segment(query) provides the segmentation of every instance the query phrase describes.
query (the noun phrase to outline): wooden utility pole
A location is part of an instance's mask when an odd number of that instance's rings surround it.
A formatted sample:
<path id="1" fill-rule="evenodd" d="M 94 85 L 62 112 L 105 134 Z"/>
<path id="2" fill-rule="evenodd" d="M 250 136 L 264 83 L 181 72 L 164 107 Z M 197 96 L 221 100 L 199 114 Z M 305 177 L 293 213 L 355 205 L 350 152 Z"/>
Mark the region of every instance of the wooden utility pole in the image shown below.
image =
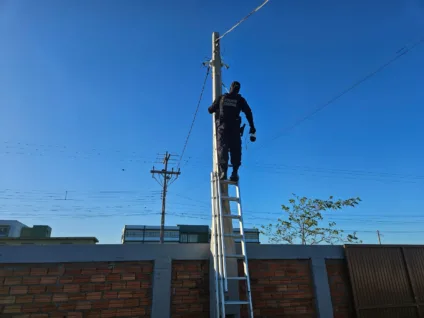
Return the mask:
<path id="1" fill-rule="evenodd" d="M 160 170 L 155 170 L 154 166 L 151 171 L 152 177 L 163 187 L 162 194 L 162 209 L 161 216 L 160 239 L 160 243 L 163 244 L 164 242 L 164 228 L 165 222 L 166 200 L 166 196 L 169 185 L 177 179 L 180 174 L 180 168 L 176 172 L 172 167 L 171 171 L 168 171 L 168 166 L 169 160 L 171 156 L 167 151 L 163 158 L 164 169 Z M 160 177 L 158 180 L 154 175 L 159 175 Z"/>
<path id="2" fill-rule="evenodd" d="M 381 246 L 381 235 L 379 230 L 377 230 L 378 241 Z"/>

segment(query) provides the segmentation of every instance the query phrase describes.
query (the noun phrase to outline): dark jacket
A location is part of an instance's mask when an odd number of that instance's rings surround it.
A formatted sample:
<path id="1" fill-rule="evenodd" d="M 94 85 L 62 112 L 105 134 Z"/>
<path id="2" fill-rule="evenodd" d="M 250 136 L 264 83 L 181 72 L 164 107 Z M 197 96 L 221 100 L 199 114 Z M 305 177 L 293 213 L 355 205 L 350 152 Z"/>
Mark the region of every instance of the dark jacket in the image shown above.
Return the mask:
<path id="1" fill-rule="evenodd" d="M 209 114 L 215 113 L 217 122 L 218 125 L 233 126 L 241 123 L 240 112 L 244 113 L 249 124 L 252 129 L 254 127 L 253 116 L 251 109 L 246 100 L 240 94 L 236 93 L 226 93 L 216 99 L 213 103 L 208 109 Z"/>

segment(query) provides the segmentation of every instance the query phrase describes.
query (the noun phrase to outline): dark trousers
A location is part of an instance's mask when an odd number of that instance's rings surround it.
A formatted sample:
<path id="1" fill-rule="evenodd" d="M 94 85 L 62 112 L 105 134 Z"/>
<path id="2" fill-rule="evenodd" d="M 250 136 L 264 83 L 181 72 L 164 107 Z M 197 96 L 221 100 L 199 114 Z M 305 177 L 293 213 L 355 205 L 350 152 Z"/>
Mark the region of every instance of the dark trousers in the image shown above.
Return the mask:
<path id="1" fill-rule="evenodd" d="M 236 124 L 237 125 L 219 125 L 217 128 L 217 139 L 218 161 L 221 171 L 227 171 L 229 156 L 229 151 L 231 156 L 231 163 L 233 167 L 233 170 L 237 170 L 241 164 L 241 145 L 240 126 Z"/>

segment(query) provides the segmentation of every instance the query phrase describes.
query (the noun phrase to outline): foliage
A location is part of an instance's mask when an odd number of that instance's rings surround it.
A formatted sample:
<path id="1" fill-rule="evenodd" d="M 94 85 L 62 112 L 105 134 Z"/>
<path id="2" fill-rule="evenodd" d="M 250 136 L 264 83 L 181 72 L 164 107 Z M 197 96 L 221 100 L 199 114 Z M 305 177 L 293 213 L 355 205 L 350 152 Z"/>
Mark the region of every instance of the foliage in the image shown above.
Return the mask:
<path id="1" fill-rule="evenodd" d="M 327 226 L 320 226 L 324 222 L 322 212 L 329 211 L 340 210 L 345 207 L 355 207 L 361 200 L 359 197 L 342 200 L 333 200 L 333 196 L 330 196 L 328 200 L 312 199 L 304 197 L 300 197 L 293 193 L 294 198 L 289 200 L 290 206 L 282 205 L 283 212 L 287 213 L 286 219 L 278 219 L 278 224 L 270 224 L 266 226 L 261 226 L 260 233 L 269 237 L 270 243 L 282 243 L 310 245 L 314 245 L 322 243 L 332 244 L 339 243 L 362 243 L 356 235 L 356 233 L 345 235 L 344 231 L 336 228 L 336 222 L 329 222 Z"/>

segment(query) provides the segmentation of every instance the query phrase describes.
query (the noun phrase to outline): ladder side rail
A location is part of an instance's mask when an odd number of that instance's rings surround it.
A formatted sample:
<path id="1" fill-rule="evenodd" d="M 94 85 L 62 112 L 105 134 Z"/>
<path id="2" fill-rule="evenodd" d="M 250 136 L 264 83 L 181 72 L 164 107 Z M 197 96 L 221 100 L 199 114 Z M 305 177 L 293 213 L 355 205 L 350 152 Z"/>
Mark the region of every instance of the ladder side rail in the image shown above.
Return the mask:
<path id="1" fill-rule="evenodd" d="M 216 185 L 217 183 L 218 197 L 218 217 L 220 225 L 220 227 L 219 232 L 222 250 L 222 255 L 221 253 L 223 265 L 223 272 L 224 288 L 225 292 L 228 292 L 227 272 L 226 263 L 226 253 L 225 244 L 224 229 L 223 222 L 224 224 L 222 209 L 222 200 L 221 185 L 219 180 L 219 176 L 217 173 L 216 179 L 217 177 Z"/>
<path id="2" fill-rule="evenodd" d="M 251 292 L 250 277 L 248 263 L 247 253 L 247 249 L 244 230 L 244 225 L 242 211 L 241 199 L 241 195 L 239 185 L 236 185 L 236 195 L 239 199 L 238 205 L 239 225 L 240 229 L 240 233 L 242 236 L 241 244 L 242 252 L 243 256 L 244 254 L 244 260 L 243 265 L 246 278 L 246 286 L 247 300 L 249 303 L 249 314 L 250 318 L 254 318 L 252 299 Z"/>
<path id="3" fill-rule="evenodd" d="M 215 185 L 215 181 L 214 176 L 212 171 L 211 176 L 211 195 L 212 217 L 212 237 L 214 238 L 213 249 L 213 255 L 215 283 L 215 294 L 216 312 L 216 316 L 219 318 L 220 309 L 219 288 L 219 266 L 218 262 L 219 258 L 218 253 L 218 245 L 216 227 L 216 214 Z"/>
<path id="4" fill-rule="evenodd" d="M 223 256 L 223 247 L 224 249 L 223 243 L 221 239 L 222 234 L 221 230 L 222 226 L 221 220 L 219 216 L 219 209 L 215 211 L 216 217 L 215 215 L 216 234 L 218 253 L 219 277 L 219 289 L 220 287 L 219 293 L 221 305 L 221 316 L 225 318 L 225 295 L 224 272 L 226 267 L 225 264 L 225 259 Z M 215 203 L 218 208 L 220 203 L 219 188 L 219 182 L 218 173 L 215 173 L 215 192 L 216 194 L 214 198 L 216 200 Z"/>

